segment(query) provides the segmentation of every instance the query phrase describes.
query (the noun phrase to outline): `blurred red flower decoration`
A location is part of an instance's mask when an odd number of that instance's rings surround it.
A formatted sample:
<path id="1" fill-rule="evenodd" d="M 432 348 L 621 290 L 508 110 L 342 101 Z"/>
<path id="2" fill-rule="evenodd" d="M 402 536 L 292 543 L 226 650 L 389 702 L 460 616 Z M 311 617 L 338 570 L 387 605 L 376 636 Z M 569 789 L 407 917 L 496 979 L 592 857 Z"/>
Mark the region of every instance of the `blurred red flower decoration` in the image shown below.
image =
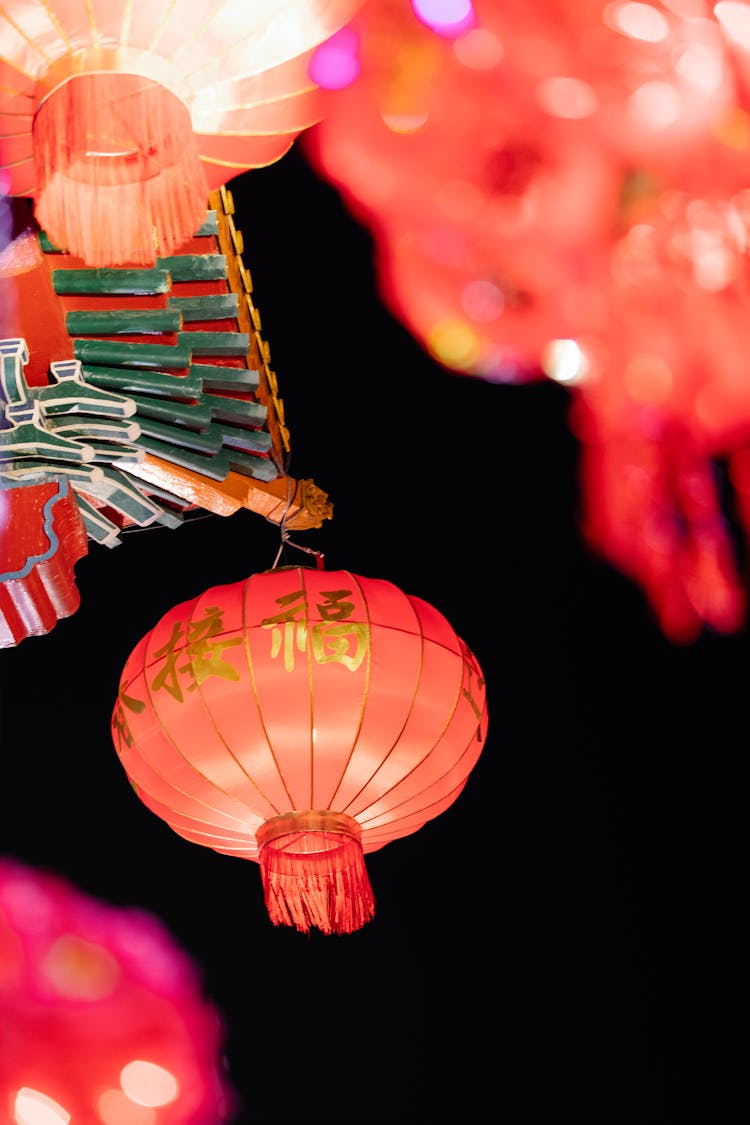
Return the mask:
<path id="1" fill-rule="evenodd" d="M 92 1125 L 217 1125 L 230 1119 L 233 1096 L 223 1074 L 220 1054 L 223 1030 L 218 1014 L 203 997 L 196 968 L 154 917 L 136 909 L 117 909 L 90 898 L 54 874 L 38 872 L 7 858 L 0 860 L 0 1118 L 11 1125 L 64 1125 L 68 1122 Z"/>
<path id="2" fill-rule="evenodd" d="M 315 167 L 337 186 L 352 211 L 375 234 L 377 267 L 383 299 L 436 361 L 455 372 L 498 381 L 521 382 L 549 377 L 571 388 L 573 429 L 581 441 L 582 527 L 590 545 L 643 586 L 666 634 L 677 643 L 693 640 L 704 626 L 731 633 L 745 621 L 746 590 L 721 489 L 726 466 L 742 528 L 747 533 L 750 403 L 743 363 L 750 344 L 747 253 L 750 209 L 750 40 L 741 18 L 746 5 L 691 0 L 652 2 L 473 0 L 473 19 L 454 30 L 429 28 L 403 0 L 371 0 L 350 26 L 359 43 L 359 78 L 332 96 L 326 117 L 301 142 Z"/>

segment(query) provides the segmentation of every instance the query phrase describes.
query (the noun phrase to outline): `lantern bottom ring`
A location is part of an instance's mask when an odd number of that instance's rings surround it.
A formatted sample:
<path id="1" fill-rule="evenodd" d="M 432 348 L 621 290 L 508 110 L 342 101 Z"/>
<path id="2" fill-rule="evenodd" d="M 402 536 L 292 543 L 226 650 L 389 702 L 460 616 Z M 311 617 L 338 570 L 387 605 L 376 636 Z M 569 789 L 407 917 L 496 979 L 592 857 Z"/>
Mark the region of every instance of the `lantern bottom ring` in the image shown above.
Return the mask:
<path id="1" fill-rule="evenodd" d="M 342 835 L 350 837 L 359 842 L 361 838 L 361 828 L 355 819 L 342 813 L 337 813 L 326 810 L 298 810 L 282 814 L 265 821 L 256 832 L 256 840 L 259 850 L 282 837 L 311 833 Z M 313 848 L 314 851 L 330 850 L 321 846 Z M 333 847 L 337 841 L 332 841 Z"/>

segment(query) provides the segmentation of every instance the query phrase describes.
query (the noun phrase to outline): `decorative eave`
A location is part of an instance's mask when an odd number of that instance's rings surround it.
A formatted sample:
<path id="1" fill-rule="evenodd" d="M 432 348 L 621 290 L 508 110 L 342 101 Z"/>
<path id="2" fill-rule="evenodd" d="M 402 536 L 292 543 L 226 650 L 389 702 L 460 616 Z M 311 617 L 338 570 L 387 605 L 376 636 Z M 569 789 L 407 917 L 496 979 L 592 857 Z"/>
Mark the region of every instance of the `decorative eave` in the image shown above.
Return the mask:
<path id="1" fill-rule="evenodd" d="M 242 259 L 244 242 L 234 223 L 232 194 L 223 188 L 211 194 L 205 223 L 179 254 L 157 259 L 153 268 L 92 269 L 54 245 L 34 226 L 30 206 L 19 236 L 1 255 L 0 268 L 8 297 L 0 318 L 2 363 L 0 394 L 0 497 L 7 512 L 21 511 L 32 487 L 66 484 L 69 506 L 77 501 L 76 529 L 66 515 L 61 538 L 48 518 L 35 520 L 35 539 L 28 558 L 2 570 L 0 648 L 46 631 L 79 606 L 72 567 L 87 550 L 87 538 L 112 548 L 120 541 L 120 531 L 157 522 L 175 529 L 193 508 L 225 516 L 244 508 L 293 530 L 316 528 L 333 513 L 327 496 L 312 480 L 296 480 L 285 473 L 291 443 L 277 380 L 252 294 L 252 279 Z M 8 524 L 4 524 L 2 546 L 7 548 Z M 61 542 L 73 529 L 75 543 Z"/>

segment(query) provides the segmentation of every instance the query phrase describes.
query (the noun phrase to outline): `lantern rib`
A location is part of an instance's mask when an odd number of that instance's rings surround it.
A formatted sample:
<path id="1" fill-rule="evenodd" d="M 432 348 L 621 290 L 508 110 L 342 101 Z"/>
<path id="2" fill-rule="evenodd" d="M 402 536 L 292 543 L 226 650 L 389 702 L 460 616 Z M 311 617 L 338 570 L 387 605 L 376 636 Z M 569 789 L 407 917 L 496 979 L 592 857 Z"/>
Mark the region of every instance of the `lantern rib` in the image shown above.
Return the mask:
<path id="1" fill-rule="evenodd" d="M 184 50 L 194 46 L 196 37 L 200 43 L 204 33 L 214 20 L 218 11 L 226 5 L 226 0 L 214 0 L 213 8 L 205 18 L 175 50 L 172 55 L 168 56 L 171 62 Z M 176 0 L 170 0 L 168 8 L 149 45 L 149 50 L 156 53 L 156 44 L 166 30 L 173 13 Z"/>
<path id="2" fill-rule="evenodd" d="M 440 776 L 435 779 L 423 790 L 421 795 L 428 794 L 456 769 L 466 757 L 468 752 L 472 749 L 472 744 L 477 743 L 478 747 L 477 754 L 479 753 L 483 744 L 481 737 L 481 723 L 477 727 L 472 733 L 464 748 L 458 758 L 453 759 L 450 768 L 444 771 Z M 415 801 L 420 794 L 408 797 L 387 809 L 383 809 L 372 818 L 376 820 L 385 815 L 389 815 L 411 801 Z M 470 763 L 465 773 L 462 778 L 457 784 L 459 787 L 465 784 L 477 759 L 473 759 Z M 357 819 L 362 828 L 363 834 L 367 832 L 366 823 L 362 818 L 366 810 L 357 815 Z M 434 801 L 429 805 L 424 807 L 427 809 L 443 801 L 446 798 L 443 796 Z M 388 819 L 388 829 L 400 822 Z M 439 744 L 438 742 L 431 752 L 432 754 Z M 420 813 L 424 810 L 420 809 L 414 811 Z M 423 763 L 430 755 L 429 754 L 423 759 Z M 410 775 L 406 774 L 404 779 Z M 394 791 L 398 787 L 394 786 Z"/>
<path id="3" fill-rule="evenodd" d="M 193 836 L 204 835 L 220 839 L 226 842 L 233 841 L 246 850 L 257 855 L 257 846 L 255 840 L 255 833 L 264 820 L 261 814 L 253 814 L 241 822 L 241 831 L 232 829 L 223 824 L 219 824 L 204 817 L 200 819 L 192 814 L 176 808 L 169 804 L 167 800 L 153 795 L 140 783 L 135 782 L 131 776 L 131 783 L 140 800 L 156 815 L 160 817 L 175 831 L 179 832 L 180 827 L 186 832 L 191 832 Z M 174 792 L 183 792 L 176 787 L 167 783 Z M 251 829 L 248 823 L 252 820 L 257 822 Z M 202 803 L 196 798 L 190 798 L 197 803 Z M 221 814 L 232 820 L 229 814 Z M 167 813 L 172 814 L 173 819 L 169 817 Z"/>
<path id="4" fill-rule="evenodd" d="M 333 809 L 336 796 L 342 785 L 358 743 L 361 733 L 370 692 L 372 668 L 372 659 L 371 644 L 368 649 L 366 678 L 357 728 L 347 759 L 342 768 L 338 783 L 327 804 L 328 808 Z M 347 576 L 358 589 L 367 617 L 368 635 L 372 637 L 372 627 L 368 601 L 357 576 L 346 570 Z M 360 788 L 355 796 L 355 799 L 372 778 L 368 778 Z M 345 812 L 352 802 L 350 801 L 346 808 L 337 811 Z"/>
<path id="5" fill-rule="evenodd" d="M 217 831 L 222 830 L 223 826 L 204 819 L 200 819 L 169 804 L 161 798 L 152 795 L 142 783 L 138 781 L 136 789 L 146 793 L 150 801 L 180 819 L 191 821 L 200 826 L 215 828 Z M 158 774 L 170 789 L 207 808 L 214 813 L 218 811 L 213 806 L 207 805 L 198 798 L 186 792 L 162 776 L 147 760 L 143 754 L 140 755 L 153 771 Z M 252 843 L 252 835 L 246 832 L 238 833 L 239 837 Z M 173 822 L 164 816 L 165 821 L 173 830 L 177 831 Z M 246 828 L 246 819 L 237 822 Z M 224 816 L 234 819 L 231 815 L 225 812 Z M 262 817 L 255 818 L 262 822 Z"/>
<path id="6" fill-rule="evenodd" d="M 199 131 L 195 134 L 197 138 L 208 136 L 212 138 L 217 137 L 239 137 L 249 139 L 255 138 L 274 137 L 282 138 L 287 135 L 291 136 L 293 141 L 300 131 L 296 126 L 288 130 L 265 130 L 257 129 L 235 130 L 212 130 L 209 134 L 205 131 Z M 209 161 L 210 157 L 200 157 Z M 17 134 L 21 136 L 25 134 Z"/>
<path id="7" fill-rule="evenodd" d="M 120 32 L 120 41 L 123 46 L 127 46 L 129 41 L 130 31 L 132 20 L 134 0 L 126 0 L 123 10 L 121 27 Z"/>
<path id="8" fill-rule="evenodd" d="M 139 746 L 138 751 L 138 755 L 144 762 L 164 783 L 169 788 L 192 801 L 203 806 L 213 813 L 219 811 L 213 806 L 208 804 L 203 800 L 184 790 L 170 779 L 167 779 L 152 763 Z M 185 813 L 167 804 L 159 798 L 148 793 L 150 798 L 176 815 L 183 816 L 189 819 L 197 819 Z M 223 815 L 234 821 L 236 818 L 238 824 L 245 825 L 245 819 L 237 818 L 228 813 L 223 813 Z M 148 792 L 147 787 L 139 781 L 137 784 L 139 789 Z M 194 770 L 199 776 L 203 776 L 198 770 Z M 196 823 L 205 823 L 206 822 L 196 820 Z M 221 827 L 218 825 L 212 825 L 215 827 Z M 231 798 L 237 803 L 235 798 Z"/>
<path id="9" fill-rule="evenodd" d="M 405 816 L 396 821 L 390 821 L 369 830 L 362 828 L 362 846 L 365 853 L 375 850 L 396 839 L 402 839 L 420 830 L 425 824 L 439 816 L 454 803 L 465 787 L 468 778 L 464 778 L 442 797 L 431 801 L 426 807 L 415 810 L 413 814 Z"/>
<path id="10" fill-rule="evenodd" d="M 397 747 L 412 715 L 422 677 L 424 644 L 424 638 L 419 617 L 415 612 L 421 640 L 420 650 L 419 673 L 416 678 L 409 707 L 401 726 L 387 753 L 381 757 L 377 766 L 363 782 L 357 791 L 348 802 L 346 807 L 340 811 L 347 812 L 356 801 L 361 794 L 374 779 Z M 392 633 L 400 632 L 411 638 L 415 635 L 404 630 L 389 627 Z M 360 730 L 364 719 L 367 697 L 363 702 Z M 402 776 L 397 784 L 401 784 L 404 779 Z M 355 818 L 359 821 L 359 812 Z M 339 786 L 343 781 L 343 774 Z"/>
<path id="11" fill-rule="evenodd" d="M 249 632 L 247 624 L 246 610 L 249 594 L 249 589 L 253 576 L 251 575 L 243 584 L 242 614 L 243 634 L 243 646 L 246 658 L 248 672 L 252 686 L 254 699 L 259 721 L 265 737 L 269 752 L 274 763 L 278 776 L 290 802 L 290 808 L 293 808 L 293 801 L 285 778 L 275 754 L 272 742 L 268 734 L 259 697 L 253 662 L 249 644 Z M 279 809 L 275 803 L 269 800 L 269 802 L 278 814 L 286 810 Z"/>
<path id="12" fill-rule="evenodd" d="M 36 80 L 31 76 L 27 75 L 12 63 L 10 59 L 0 56 L 0 63 L 15 70 L 20 75 L 27 78 L 27 89 L 18 88 L 14 86 L 0 84 L 0 94 L 16 99 L 26 98 L 33 108 L 29 112 L 28 116 L 33 116 L 36 110 L 36 99 L 33 93 L 28 92 L 28 86 L 34 86 Z M 2 114 L 6 115 L 13 111 L 4 110 Z"/>
<path id="13" fill-rule="evenodd" d="M 218 0 L 213 9 L 199 25 L 180 44 L 169 57 L 170 61 L 174 62 L 181 54 L 194 48 L 196 40 L 200 44 L 206 31 L 214 23 L 222 8 L 226 6 L 228 0 Z M 251 41 L 259 35 L 257 24 L 244 34 L 238 35 L 226 49 L 219 55 L 214 55 L 200 66 L 189 72 L 185 71 L 185 77 L 197 74 L 208 65 L 212 65 L 244 43 Z M 150 45 L 150 50 L 154 48 L 157 41 L 163 34 L 166 27 L 164 22 Z M 249 76 L 259 71 L 250 70 L 239 76 Z M 282 62 L 288 60 L 284 58 L 277 61 Z M 175 0 L 171 0 L 174 7 Z"/>
<path id="14" fill-rule="evenodd" d="M 12 58 L 2 55 L 0 59 L 4 66 L 10 68 L 25 79 L 31 84 L 36 84 L 39 76 L 26 70 L 15 62 Z M 11 95 L 29 97 L 21 90 L 17 91 L 10 87 L 3 87 L 3 89 Z"/>
<path id="15" fill-rule="evenodd" d="M 435 740 L 429 748 L 422 756 L 419 761 L 414 763 L 408 772 L 404 773 L 396 784 L 387 792 L 371 804 L 373 804 L 381 802 L 390 795 L 398 790 L 409 777 L 424 764 L 439 747 L 443 741 L 454 719 L 462 697 L 463 677 L 466 661 L 463 656 L 460 663 L 460 670 L 458 688 L 454 698 L 454 703 L 449 715 L 446 718 L 442 728 Z M 420 673 L 415 690 L 409 715 L 412 713 L 415 699 L 422 679 L 422 673 L 424 666 L 424 661 L 420 660 Z M 422 642 L 422 654 L 424 651 L 425 639 L 422 627 L 422 620 L 415 607 L 415 612 L 419 622 L 420 634 Z M 366 808 L 357 814 L 357 818 L 360 824 L 364 823 L 361 818 L 366 811 Z M 395 744 L 381 764 L 381 767 L 393 751 Z M 429 642 L 436 643 L 447 651 L 453 652 L 437 642 Z M 377 769 L 373 775 L 373 778 L 377 776 Z M 464 750 L 461 755 L 462 758 L 466 751 Z M 399 808 L 398 804 L 392 807 Z M 367 808 L 372 807 L 369 804 Z M 406 802 L 399 802 L 402 804 Z"/>
<path id="16" fill-rule="evenodd" d="M 270 106 L 280 106 L 302 97 L 307 94 L 315 94 L 320 92 L 320 88 L 312 83 L 299 89 L 288 91 L 276 96 L 248 102 L 228 104 L 224 106 L 218 105 L 212 105 L 212 111 L 218 113 L 225 112 L 252 111 Z M 230 78 L 225 82 L 234 82 L 235 78 Z M 212 92 L 217 87 L 211 87 Z"/>
<path id="17" fill-rule="evenodd" d="M 429 793 L 447 777 L 466 757 L 472 743 L 477 738 L 476 733 L 469 740 L 468 744 L 461 752 L 459 758 L 454 760 L 450 769 L 448 769 L 427 786 L 423 792 L 392 805 L 389 809 L 382 809 L 373 820 L 378 820 L 382 817 L 389 817 L 388 821 L 382 827 L 389 831 L 402 821 L 414 816 L 419 816 L 438 805 L 445 807 L 445 802 L 450 794 L 461 790 L 468 780 L 469 775 L 476 763 L 476 759 L 473 759 L 461 779 L 451 790 L 422 807 L 417 809 L 396 820 L 390 820 L 390 814 L 412 801 L 416 801 L 418 797 Z M 370 831 L 377 832 L 380 826 L 368 830 L 366 821 L 361 820 L 362 812 L 357 819 L 362 830 L 362 837 L 367 836 Z M 432 812 L 432 816 L 424 816 L 425 821 L 430 820 L 437 814 Z"/>
<path id="18" fill-rule="evenodd" d="M 32 157 L 24 157 L 18 160 L 12 161 L 4 162 L 0 167 L 4 168 L 19 167 L 28 164 L 32 163 Z"/>
<path id="19" fill-rule="evenodd" d="M 182 752 L 166 729 L 160 715 L 159 710 L 154 701 L 152 690 L 146 674 L 146 663 L 144 655 L 143 670 L 143 681 L 150 704 L 152 713 L 158 724 L 163 737 L 182 760 L 198 775 L 229 799 L 232 804 L 242 805 L 237 799 L 207 778 Z M 138 754 L 153 772 L 157 774 L 165 784 L 189 799 L 209 809 L 215 813 L 216 809 L 202 799 L 184 791 L 170 779 L 168 779 L 155 767 L 139 745 Z M 245 824 L 245 818 L 226 813 L 230 819 L 236 819 L 241 824 Z"/>
<path id="20" fill-rule="evenodd" d="M 307 667 L 309 707 L 309 760 L 310 764 L 309 781 L 309 797 L 307 803 L 309 808 L 314 808 L 315 754 L 315 744 L 313 736 L 314 728 L 314 706 L 313 673 L 309 623 L 309 606 L 308 589 L 305 583 L 304 570 L 301 566 L 298 570 L 301 586 L 304 592 L 304 605 L 305 619 L 307 623 L 307 640 L 305 648 Z"/>
<path id="21" fill-rule="evenodd" d="M 98 48 L 101 44 L 101 37 L 97 28 L 92 5 L 92 0 L 84 0 L 90 31 L 92 45 Z"/>
<path id="22" fill-rule="evenodd" d="M 41 5 L 49 18 L 50 22 L 57 32 L 70 53 L 73 54 L 73 46 L 57 14 L 46 0 L 41 0 Z"/>
<path id="23" fill-rule="evenodd" d="M 52 61 L 49 55 L 41 48 L 36 40 L 25 32 L 22 26 L 17 23 L 5 10 L 1 10 L 0 15 L 35 52 L 48 64 Z"/>
<path id="24" fill-rule="evenodd" d="M 274 803 L 265 793 L 245 768 L 243 764 L 231 748 L 218 727 L 212 711 L 208 706 L 200 683 L 196 676 L 196 690 L 201 701 L 205 712 L 214 731 L 230 757 L 234 760 L 241 772 L 263 800 L 278 812 Z M 199 598 L 193 602 L 189 621 L 193 621 L 193 614 L 201 603 L 203 599 Z M 188 657 L 191 669 L 193 669 L 193 658 L 188 648 Z M 216 784 L 209 778 L 205 778 L 213 785 Z M 215 787 L 224 793 L 220 786 Z M 243 615 L 244 613 L 244 601 L 243 603 Z"/>
<path id="25" fill-rule="evenodd" d="M 240 835 L 235 839 L 225 834 L 214 833 L 198 829 L 194 831 L 186 827 L 172 822 L 165 818 L 165 822 L 172 830 L 183 838 L 195 843 L 199 842 L 195 837 L 200 837 L 200 842 L 207 841 L 205 845 L 211 847 L 215 850 L 219 850 L 219 845 L 228 854 L 237 855 L 241 850 L 249 858 L 257 858 L 258 852 L 254 832 Z M 263 819 L 258 817 L 259 827 Z"/>
<path id="26" fill-rule="evenodd" d="M 208 66 L 214 66 L 244 44 L 252 42 L 258 35 L 257 25 L 243 35 L 239 35 L 221 52 L 206 59 L 192 70 L 183 72 L 183 77 L 188 80 L 201 73 Z M 182 54 L 194 46 L 195 41 L 201 42 L 203 32 L 209 27 L 216 17 L 218 11 L 214 10 L 201 25 L 192 32 L 190 37 L 184 40 L 168 58 L 173 64 Z M 268 69 L 281 65 L 306 52 L 307 48 L 301 50 L 293 50 L 274 60 Z M 234 75 L 237 78 L 249 78 L 261 73 L 265 68 L 258 63 Z M 316 41 L 322 41 L 333 33 L 333 29 L 325 31 L 321 28 Z M 220 8 L 226 0 L 221 0 Z"/>
<path id="27" fill-rule="evenodd" d="M 166 29 L 173 14 L 176 2 L 176 0 L 169 0 L 166 10 L 159 24 L 156 29 L 147 49 L 151 53 L 156 53 L 156 44 Z M 131 4 L 135 0 L 130 0 Z M 219 0 L 220 4 L 224 0 Z"/>

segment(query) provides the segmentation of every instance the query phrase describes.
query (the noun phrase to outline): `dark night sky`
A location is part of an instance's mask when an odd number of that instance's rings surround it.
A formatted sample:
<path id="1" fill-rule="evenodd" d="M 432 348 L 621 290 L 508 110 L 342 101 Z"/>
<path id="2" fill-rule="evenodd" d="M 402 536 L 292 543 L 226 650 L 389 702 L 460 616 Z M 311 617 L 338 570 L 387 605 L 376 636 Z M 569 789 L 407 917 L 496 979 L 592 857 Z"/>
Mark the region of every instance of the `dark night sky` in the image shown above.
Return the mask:
<path id="1" fill-rule="evenodd" d="M 236 1123 L 457 1120 L 512 1125 L 656 1125 L 687 1120 L 682 1105 L 705 1101 L 709 1124 L 732 1119 L 719 1111 L 740 1054 L 728 1029 L 731 1017 L 745 1020 L 738 965 L 742 793 L 748 636 L 707 637 L 680 648 L 663 639 L 639 590 L 584 548 L 578 532 L 577 447 L 567 427 L 568 392 L 550 384 L 511 388 L 456 375 L 435 365 L 378 301 L 370 236 L 347 215 L 333 188 L 318 181 L 297 147 L 277 164 L 233 182 L 236 216 L 292 434 L 291 476 L 311 478 L 329 494 L 335 515 L 318 530 L 291 534 L 294 541 L 324 553 L 327 567 L 388 579 L 439 608 L 476 654 L 488 680 L 490 723 L 485 751 L 457 803 L 417 833 L 367 857 L 378 913 L 368 928 L 347 937 L 304 936 L 269 924 L 257 866 L 186 843 L 139 803 L 110 743 L 109 720 L 120 671 L 132 647 L 169 607 L 205 589 L 272 566 L 280 543 L 278 528 L 252 513 L 197 519 L 179 529 L 133 532 L 112 552 L 94 545 L 76 569 L 82 608 L 48 635 L 0 652 L 1 853 L 56 871 L 105 901 L 152 910 L 201 965 L 207 993 L 225 1017 L 227 1065 L 240 1105 Z M 290 549 L 286 561 L 307 565 L 309 557 Z"/>

